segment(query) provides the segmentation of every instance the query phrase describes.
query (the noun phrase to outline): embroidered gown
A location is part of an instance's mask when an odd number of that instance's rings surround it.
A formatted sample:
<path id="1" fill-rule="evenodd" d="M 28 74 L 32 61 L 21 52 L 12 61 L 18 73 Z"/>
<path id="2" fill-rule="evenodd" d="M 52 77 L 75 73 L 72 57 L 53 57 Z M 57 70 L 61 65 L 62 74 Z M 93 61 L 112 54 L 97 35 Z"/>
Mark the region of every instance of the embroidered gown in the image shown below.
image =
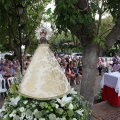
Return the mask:
<path id="1" fill-rule="evenodd" d="M 40 44 L 36 50 L 32 58 L 30 65 L 29 65 L 25 74 L 19 87 L 19 93 L 27 97 L 42 100 L 46 100 L 53 99 L 59 97 L 61 97 L 69 92 L 71 88 L 69 83 L 59 64 L 54 56 L 53 52 L 50 50 L 49 45 L 50 44 Z"/>

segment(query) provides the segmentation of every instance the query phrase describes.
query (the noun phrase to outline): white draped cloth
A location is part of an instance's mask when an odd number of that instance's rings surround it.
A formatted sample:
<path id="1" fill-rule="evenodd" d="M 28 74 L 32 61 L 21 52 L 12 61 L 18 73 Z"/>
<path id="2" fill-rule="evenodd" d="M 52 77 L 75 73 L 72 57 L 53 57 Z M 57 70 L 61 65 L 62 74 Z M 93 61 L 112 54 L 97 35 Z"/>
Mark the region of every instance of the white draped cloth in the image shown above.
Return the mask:
<path id="1" fill-rule="evenodd" d="M 120 73 L 118 72 L 112 72 L 110 73 L 104 73 L 101 83 L 101 88 L 105 87 L 103 86 L 105 85 L 109 87 L 114 88 L 116 93 L 118 93 L 118 96 L 120 96 Z"/>

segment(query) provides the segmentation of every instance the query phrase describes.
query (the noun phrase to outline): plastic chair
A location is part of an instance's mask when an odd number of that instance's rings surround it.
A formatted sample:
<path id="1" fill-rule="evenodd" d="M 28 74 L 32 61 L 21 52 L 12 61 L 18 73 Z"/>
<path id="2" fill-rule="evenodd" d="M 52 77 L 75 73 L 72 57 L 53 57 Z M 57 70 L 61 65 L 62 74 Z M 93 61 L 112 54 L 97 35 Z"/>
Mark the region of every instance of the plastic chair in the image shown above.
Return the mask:
<path id="1" fill-rule="evenodd" d="M 2 73 L 1 75 L 0 73 L 0 78 L 4 79 L 3 78 Z"/>
<path id="2" fill-rule="evenodd" d="M 10 88 L 13 83 L 16 83 L 14 82 L 18 79 L 15 77 L 9 77 L 7 80 L 8 88 Z"/>
<path id="3" fill-rule="evenodd" d="M 6 90 L 7 92 L 6 85 L 6 80 L 4 78 L 0 78 L 0 93 L 2 97 L 6 97 Z"/>

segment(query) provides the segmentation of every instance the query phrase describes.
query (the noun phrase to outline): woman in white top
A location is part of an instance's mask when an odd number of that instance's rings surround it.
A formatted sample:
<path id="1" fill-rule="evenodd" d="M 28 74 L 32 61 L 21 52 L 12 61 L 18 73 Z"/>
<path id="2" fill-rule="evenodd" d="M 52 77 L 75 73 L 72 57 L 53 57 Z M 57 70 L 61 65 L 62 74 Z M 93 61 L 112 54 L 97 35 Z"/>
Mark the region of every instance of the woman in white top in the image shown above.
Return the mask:
<path id="1" fill-rule="evenodd" d="M 108 71 L 107 68 L 107 62 L 103 59 L 105 58 L 101 58 L 101 64 L 103 71 L 103 72 L 107 72 Z"/>
<path id="2" fill-rule="evenodd" d="M 108 72 L 108 70 L 110 66 L 110 65 L 107 58 L 105 58 L 106 66 L 106 72 Z"/>
<path id="3" fill-rule="evenodd" d="M 61 68 L 65 75 L 65 67 L 64 63 L 60 63 Z"/>

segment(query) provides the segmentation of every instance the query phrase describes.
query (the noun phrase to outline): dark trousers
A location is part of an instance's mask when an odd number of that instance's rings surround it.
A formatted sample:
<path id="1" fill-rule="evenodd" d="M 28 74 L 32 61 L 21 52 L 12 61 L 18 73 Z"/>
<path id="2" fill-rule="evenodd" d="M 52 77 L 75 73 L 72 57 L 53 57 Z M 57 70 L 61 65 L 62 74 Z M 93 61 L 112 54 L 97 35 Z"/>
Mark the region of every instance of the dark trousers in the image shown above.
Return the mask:
<path id="1" fill-rule="evenodd" d="M 98 67 L 99 75 L 101 75 L 102 71 L 102 67 L 100 66 Z"/>

